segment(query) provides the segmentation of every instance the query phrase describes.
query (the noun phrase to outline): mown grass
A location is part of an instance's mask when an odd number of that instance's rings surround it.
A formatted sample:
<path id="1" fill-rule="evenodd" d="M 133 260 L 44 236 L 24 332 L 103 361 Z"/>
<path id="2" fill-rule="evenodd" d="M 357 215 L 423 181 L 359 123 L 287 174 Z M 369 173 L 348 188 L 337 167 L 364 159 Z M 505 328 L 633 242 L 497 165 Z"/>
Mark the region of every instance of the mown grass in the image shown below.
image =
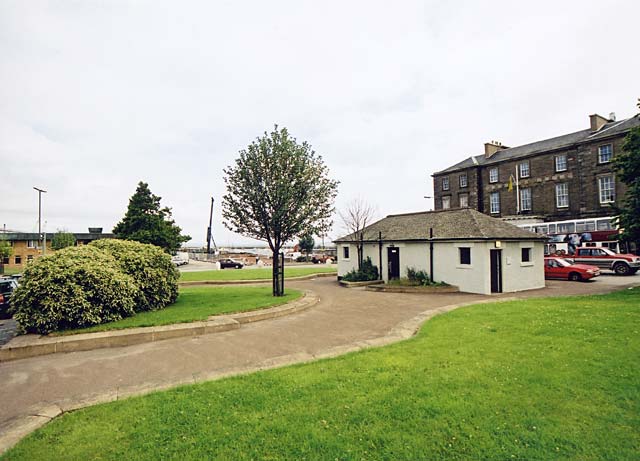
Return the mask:
<path id="1" fill-rule="evenodd" d="M 494 460 L 517 459 L 636 460 L 640 449 L 640 290 L 636 289 L 603 296 L 545 299 L 479 305 L 457 310 L 430 320 L 413 339 L 387 347 L 350 354 L 344 357 L 179 388 L 81 410 L 62 416 L 25 439 L 3 458 L 9 460 L 55 459 L 148 460 L 253 459 Z"/>
<path id="2" fill-rule="evenodd" d="M 262 268 L 260 269 L 230 269 L 207 271 L 181 272 L 180 281 L 196 281 L 219 280 L 223 281 L 230 280 L 267 280 L 272 278 L 272 268 Z M 316 267 L 299 267 L 285 268 L 285 279 L 289 278 L 309 275 L 321 273 L 337 273 L 337 266 L 332 266 L 319 265 Z"/>
<path id="3" fill-rule="evenodd" d="M 210 316 L 235 312 L 242 312 L 280 305 L 298 299 L 303 295 L 300 290 L 286 289 L 284 297 L 273 297 L 271 287 L 224 286 L 208 286 L 204 287 L 181 287 L 177 302 L 168 307 L 160 310 L 139 313 L 134 316 L 114 322 L 102 324 L 87 328 L 63 331 L 56 333 L 64 335 L 140 327 L 165 325 L 205 320 Z"/>

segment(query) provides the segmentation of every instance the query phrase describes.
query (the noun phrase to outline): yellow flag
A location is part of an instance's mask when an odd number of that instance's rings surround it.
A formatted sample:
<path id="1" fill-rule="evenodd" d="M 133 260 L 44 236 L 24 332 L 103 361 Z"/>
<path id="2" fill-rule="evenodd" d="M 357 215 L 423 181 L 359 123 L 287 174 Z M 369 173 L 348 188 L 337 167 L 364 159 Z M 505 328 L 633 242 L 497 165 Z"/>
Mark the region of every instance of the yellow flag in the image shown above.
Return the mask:
<path id="1" fill-rule="evenodd" d="M 508 187 L 508 191 L 511 192 L 513 191 L 513 177 L 512 174 L 509 178 Z"/>

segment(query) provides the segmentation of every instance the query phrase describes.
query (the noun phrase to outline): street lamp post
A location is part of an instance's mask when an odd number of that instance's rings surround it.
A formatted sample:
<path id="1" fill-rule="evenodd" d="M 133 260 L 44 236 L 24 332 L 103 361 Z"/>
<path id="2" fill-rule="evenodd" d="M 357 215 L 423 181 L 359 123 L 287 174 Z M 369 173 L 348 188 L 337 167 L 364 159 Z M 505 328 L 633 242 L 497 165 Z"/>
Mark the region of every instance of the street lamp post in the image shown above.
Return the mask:
<path id="1" fill-rule="evenodd" d="M 48 191 L 35 187 L 32 188 L 38 191 L 38 196 L 39 197 L 38 202 L 39 206 L 38 215 L 38 231 L 39 239 L 41 243 L 42 247 L 42 251 L 43 257 L 46 253 L 46 243 L 43 238 L 42 229 L 41 222 L 42 224 L 42 214 L 41 199 L 42 193 L 46 193 Z"/>

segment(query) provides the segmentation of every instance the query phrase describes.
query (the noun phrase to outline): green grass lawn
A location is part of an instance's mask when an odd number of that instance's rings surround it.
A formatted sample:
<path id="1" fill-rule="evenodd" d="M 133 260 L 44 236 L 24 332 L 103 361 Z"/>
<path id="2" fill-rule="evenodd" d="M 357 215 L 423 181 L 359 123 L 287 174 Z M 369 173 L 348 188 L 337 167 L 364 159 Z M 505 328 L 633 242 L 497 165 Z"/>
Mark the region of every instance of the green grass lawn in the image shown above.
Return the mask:
<path id="1" fill-rule="evenodd" d="M 206 286 L 204 287 L 181 287 L 177 302 L 168 307 L 160 310 L 139 313 L 134 316 L 118 321 L 94 326 L 89 328 L 63 331 L 57 334 L 74 334 L 139 327 L 154 326 L 205 320 L 210 316 L 235 312 L 241 312 L 276 306 L 301 298 L 302 292 L 298 290 L 286 289 L 284 297 L 273 297 L 271 287 L 223 286 Z"/>
<path id="2" fill-rule="evenodd" d="M 24 270 L 24 268 L 14 268 L 4 267 L 3 274 L 0 274 L 1 275 L 10 275 L 21 274 Z"/>
<path id="3" fill-rule="evenodd" d="M 428 321 L 415 338 L 383 348 L 354 353 L 342 357 L 175 389 L 88 408 L 63 415 L 18 444 L 4 459 L 19 460 L 107 460 L 296 459 L 473 460 L 535 460 L 564 459 L 587 460 L 637 460 L 640 449 L 640 290 L 635 289 L 604 296 L 544 299 L 488 304 L 462 308 Z"/>
<path id="4" fill-rule="evenodd" d="M 260 269 L 229 269 L 208 271 L 186 272 L 181 273 L 180 281 L 235 280 L 267 280 L 272 278 L 272 268 L 262 268 Z M 285 268 L 285 279 L 289 278 L 309 275 L 321 273 L 337 273 L 337 266 L 318 265 L 317 267 L 299 267 Z"/>

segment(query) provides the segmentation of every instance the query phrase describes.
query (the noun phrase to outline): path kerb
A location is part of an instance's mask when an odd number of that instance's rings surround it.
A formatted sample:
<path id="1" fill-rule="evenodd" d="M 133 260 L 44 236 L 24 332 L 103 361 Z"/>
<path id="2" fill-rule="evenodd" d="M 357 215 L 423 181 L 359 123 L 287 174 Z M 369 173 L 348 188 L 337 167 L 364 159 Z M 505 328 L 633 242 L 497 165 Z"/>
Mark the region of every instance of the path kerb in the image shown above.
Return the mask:
<path id="1" fill-rule="evenodd" d="M 170 382 L 156 383 L 151 386 L 147 385 L 132 389 L 128 389 L 126 392 L 116 391 L 86 397 L 80 400 L 69 400 L 58 405 L 50 405 L 30 408 L 29 415 L 10 422 L 7 426 L 0 428 L 0 455 L 12 447 L 25 437 L 58 416 L 64 413 L 99 404 L 106 403 L 169 389 L 182 385 L 195 384 L 199 382 L 216 380 L 228 377 L 248 374 L 260 371 L 279 368 L 295 364 L 307 363 L 319 360 L 337 357 L 342 355 L 367 349 L 380 347 L 408 339 L 414 336 L 425 322 L 433 317 L 462 307 L 479 304 L 514 301 L 515 297 L 472 301 L 465 303 L 447 305 L 438 308 L 425 311 L 410 319 L 399 324 L 383 336 L 377 338 L 329 348 L 316 354 L 302 353 L 290 354 L 271 358 L 255 365 L 230 368 L 209 373 L 204 373 L 193 375 L 192 379 L 186 379 Z"/>
<path id="2" fill-rule="evenodd" d="M 240 328 L 242 324 L 271 319 L 292 314 L 306 309 L 318 303 L 320 298 L 313 292 L 309 290 L 305 290 L 303 298 L 280 306 L 253 311 L 214 316 L 205 321 L 175 324 L 162 326 L 134 328 L 128 329 L 54 337 L 46 336 L 28 335 L 16 337 L 0 348 L 0 362 L 56 353 L 83 351 L 105 348 L 120 347 L 181 337 L 197 336 L 214 333 L 227 331 Z"/>

